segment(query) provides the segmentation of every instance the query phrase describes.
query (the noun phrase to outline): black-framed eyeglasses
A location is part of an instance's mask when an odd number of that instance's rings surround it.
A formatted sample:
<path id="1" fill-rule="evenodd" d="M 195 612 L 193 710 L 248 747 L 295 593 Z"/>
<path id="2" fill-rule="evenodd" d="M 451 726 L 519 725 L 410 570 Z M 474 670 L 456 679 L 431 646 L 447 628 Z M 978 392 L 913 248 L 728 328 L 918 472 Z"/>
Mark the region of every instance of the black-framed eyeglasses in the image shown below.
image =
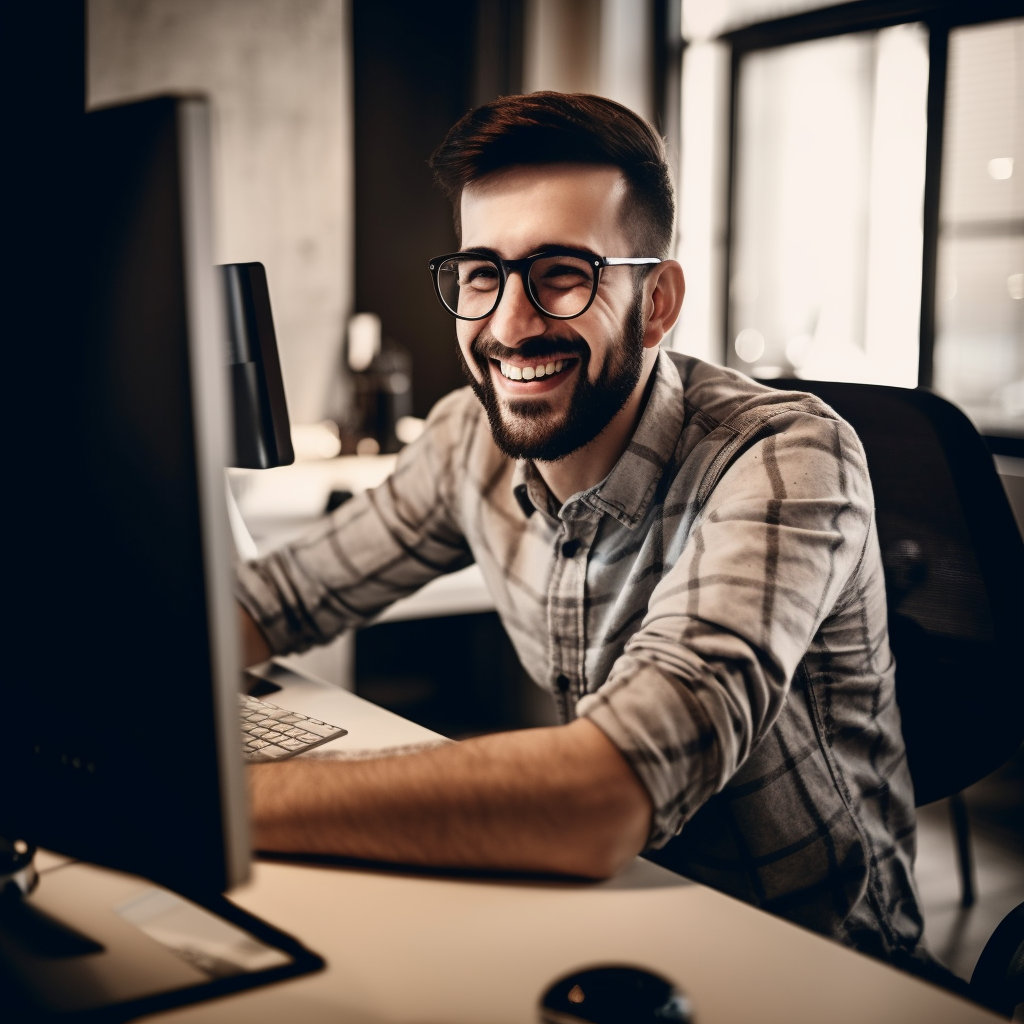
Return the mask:
<path id="1" fill-rule="evenodd" d="M 661 259 L 654 257 L 608 257 L 577 249 L 559 247 L 548 249 L 520 259 L 504 260 L 492 253 L 464 252 L 442 255 L 431 259 L 429 265 L 436 293 L 443 306 L 455 317 L 465 320 L 479 320 L 490 316 L 500 303 L 509 274 L 518 272 L 524 282 L 529 301 L 540 314 L 553 319 L 568 320 L 582 315 L 592 304 L 597 294 L 601 272 L 606 267 L 622 265 L 635 266 L 659 264 Z"/>

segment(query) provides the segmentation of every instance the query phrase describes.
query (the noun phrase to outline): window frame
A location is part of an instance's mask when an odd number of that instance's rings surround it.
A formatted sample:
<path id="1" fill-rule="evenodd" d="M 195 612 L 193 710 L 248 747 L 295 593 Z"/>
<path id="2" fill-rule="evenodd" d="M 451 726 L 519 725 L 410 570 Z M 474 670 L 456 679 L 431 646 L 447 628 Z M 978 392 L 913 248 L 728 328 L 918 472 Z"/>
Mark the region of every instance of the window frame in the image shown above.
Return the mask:
<path id="1" fill-rule="evenodd" d="M 733 271 L 737 194 L 737 139 L 739 123 L 739 79 L 741 63 L 751 53 L 803 42 L 918 22 L 927 26 L 929 37 L 929 65 L 923 218 L 922 276 L 919 331 L 918 387 L 930 388 L 933 384 L 940 201 L 949 32 L 956 27 L 1005 20 L 1015 16 L 1001 0 L 908 0 L 893 2 L 882 0 L 855 0 L 851 2 L 752 24 L 721 34 L 717 41 L 729 47 L 727 178 L 726 193 L 724 271 L 721 284 L 722 320 L 721 356 L 724 364 L 733 332 L 730 286 Z M 1024 456 L 1024 438 L 985 435 L 990 448 L 996 454 Z"/>

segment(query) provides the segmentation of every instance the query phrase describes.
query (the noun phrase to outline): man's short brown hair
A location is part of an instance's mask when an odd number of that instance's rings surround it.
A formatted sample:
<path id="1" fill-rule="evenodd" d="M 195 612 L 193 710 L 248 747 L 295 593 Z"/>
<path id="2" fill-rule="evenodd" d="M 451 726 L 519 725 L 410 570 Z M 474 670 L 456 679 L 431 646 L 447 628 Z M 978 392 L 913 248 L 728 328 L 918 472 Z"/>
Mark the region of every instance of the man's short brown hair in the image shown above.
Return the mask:
<path id="1" fill-rule="evenodd" d="M 632 253 L 600 255 L 669 256 L 674 236 L 675 208 L 673 185 L 663 140 L 644 119 L 617 102 L 595 95 L 541 92 L 503 97 L 469 112 L 454 125 L 430 160 L 436 181 L 452 205 L 457 235 L 461 235 L 460 205 L 463 188 L 488 174 L 512 166 L 573 162 L 619 167 L 628 184 L 628 197 L 624 209 Z"/>

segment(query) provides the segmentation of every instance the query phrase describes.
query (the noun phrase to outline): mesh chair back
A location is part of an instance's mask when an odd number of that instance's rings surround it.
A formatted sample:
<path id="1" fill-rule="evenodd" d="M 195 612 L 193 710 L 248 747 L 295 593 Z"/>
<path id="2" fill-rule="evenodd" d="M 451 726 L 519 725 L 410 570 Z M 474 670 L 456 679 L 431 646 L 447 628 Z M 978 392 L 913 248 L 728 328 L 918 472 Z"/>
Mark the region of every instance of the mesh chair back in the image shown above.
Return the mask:
<path id="1" fill-rule="evenodd" d="M 817 394 L 854 427 L 864 445 L 873 486 L 889 608 L 890 642 L 897 662 L 896 683 L 909 764 L 918 806 L 957 792 L 1004 764 L 1024 736 L 1024 544 L 988 448 L 969 420 L 956 406 L 928 391 L 871 385 L 774 379 L 765 384 Z"/>

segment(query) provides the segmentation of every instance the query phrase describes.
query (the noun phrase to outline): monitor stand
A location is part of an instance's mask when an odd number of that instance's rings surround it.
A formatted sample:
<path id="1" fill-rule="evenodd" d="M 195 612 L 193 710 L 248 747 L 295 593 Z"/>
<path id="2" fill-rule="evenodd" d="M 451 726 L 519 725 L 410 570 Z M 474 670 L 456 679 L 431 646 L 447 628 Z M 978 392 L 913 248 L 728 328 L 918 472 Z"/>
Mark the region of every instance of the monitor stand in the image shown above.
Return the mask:
<path id="1" fill-rule="evenodd" d="M 119 1021 L 290 977 L 323 967 L 323 961 L 294 940 L 218 896 L 197 900 L 187 899 L 142 878 L 75 861 L 50 857 L 53 866 L 42 868 L 36 885 L 23 886 L 24 865 L 19 878 L 0 875 L 0 1006 L 16 1008 L 14 1020 L 54 1020 L 100 1017 L 105 1021 Z"/>

